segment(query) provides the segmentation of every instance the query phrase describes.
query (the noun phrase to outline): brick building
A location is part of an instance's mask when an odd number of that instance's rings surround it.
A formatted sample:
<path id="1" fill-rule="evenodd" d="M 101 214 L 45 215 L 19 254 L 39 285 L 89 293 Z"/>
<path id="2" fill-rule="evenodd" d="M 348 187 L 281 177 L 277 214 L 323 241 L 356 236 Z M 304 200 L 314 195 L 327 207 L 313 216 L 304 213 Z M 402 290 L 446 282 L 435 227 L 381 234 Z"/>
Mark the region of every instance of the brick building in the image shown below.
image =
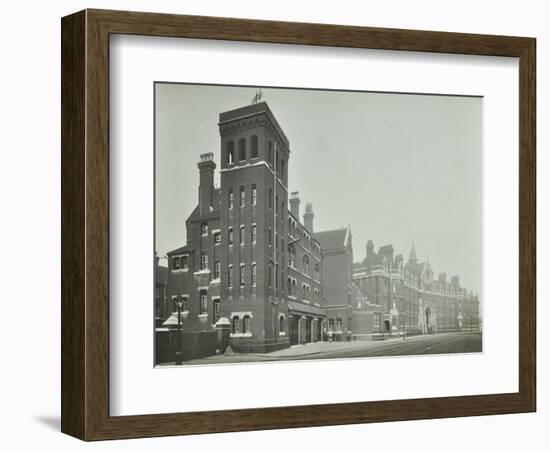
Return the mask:
<path id="1" fill-rule="evenodd" d="M 323 268 L 324 294 L 326 303 L 327 319 L 327 333 L 337 340 L 347 339 L 352 331 L 352 308 L 354 293 L 352 276 L 353 264 L 353 255 L 351 227 L 339 229 L 317 232 L 314 236 L 321 245 L 323 257 Z"/>
<path id="2" fill-rule="evenodd" d="M 167 293 L 168 271 L 167 267 L 160 265 L 160 258 L 155 254 L 155 275 L 154 273 L 155 281 L 155 320 L 156 326 L 162 325 L 161 324 L 171 312 L 171 305 L 168 300 Z"/>
<path id="3" fill-rule="evenodd" d="M 216 168 L 212 153 L 201 154 L 198 166 L 200 175 L 198 204 L 186 222 L 187 240 L 185 245 L 169 252 L 168 295 L 172 302 L 172 314 L 176 309 L 176 300 L 181 297 L 185 314 L 183 325 L 185 331 L 198 332 L 211 330 L 219 323 L 230 323 L 230 345 L 233 350 L 244 352 L 268 352 L 295 344 L 321 340 L 327 327 L 322 281 L 323 271 L 322 248 L 313 232 L 313 205 L 307 204 L 303 224 L 300 220 L 300 202 L 297 191 L 288 196 L 288 181 L 289 141 L 266 103 L 262 102 L 221 113 L 218 123 L 221 141 L 220 186 L 214 187 L 214 175 Z"/>
<path id="4" fill-rule="evenodd" d="M 392 245 L 381 246 L 375 253 L 373 241 L 368 241 L 366 249 L 366 257 L 362 262 L 354 265 L 353 276 L 356 285 L 367 298 L 374 315 L 372 333 L 405 334 L 422 334 L 466 330 L 478 330 L 480 325 L 479 314 L 479 296 L 460 286 L 459 276 L 452 276 L 449 282 L 445 273 L 440 273 L 436 280 L 429 261 L 419 262 L 416 255 L 416 250 L 413 243 L 407 263 L 401 255 L 394 255 L 394 250 Z"/>

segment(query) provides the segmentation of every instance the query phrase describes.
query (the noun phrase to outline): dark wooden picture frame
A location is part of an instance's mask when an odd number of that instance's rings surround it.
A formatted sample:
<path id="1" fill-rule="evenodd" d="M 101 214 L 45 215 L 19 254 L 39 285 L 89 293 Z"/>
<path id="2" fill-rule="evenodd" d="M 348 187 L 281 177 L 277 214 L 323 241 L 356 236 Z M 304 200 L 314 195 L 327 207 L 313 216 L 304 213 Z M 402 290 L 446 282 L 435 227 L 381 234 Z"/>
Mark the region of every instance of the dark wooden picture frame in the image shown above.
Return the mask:
<path id="1" fill-rule="evenodd" d="M 536 411 L 536 187 L 535 63 L 536 43 L 534 38 L 498 36 L 344 26 L 99 10 L 87 10 L 62 18 L 62 347 L 62 432 L 86 440 L 97 440 L 284 428 L 527 412 Z M 519 176 L 519 391 L 515 393 L 266 408 L 131 416 L 109 416 L 109 38 L 110 34 L 124 34 L 357 48 L 514 57 L 519 57 Z"/>

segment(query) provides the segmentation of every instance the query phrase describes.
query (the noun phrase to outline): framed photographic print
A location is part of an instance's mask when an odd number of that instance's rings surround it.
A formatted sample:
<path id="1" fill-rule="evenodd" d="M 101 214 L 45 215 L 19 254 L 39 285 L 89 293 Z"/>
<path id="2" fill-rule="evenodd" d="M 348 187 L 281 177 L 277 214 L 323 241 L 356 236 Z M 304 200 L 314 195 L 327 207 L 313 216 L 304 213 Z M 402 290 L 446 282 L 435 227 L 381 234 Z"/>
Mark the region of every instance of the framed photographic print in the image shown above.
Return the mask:
<path id="1" fill-rule="evenodd" d="M 62 431 L 85 440 L 93 440 L 478 415 L 534 411 L 536 406 L 535 259 L 535 39 L 527 38 L 97 10 L 87 10 L 62 18 Z"/>

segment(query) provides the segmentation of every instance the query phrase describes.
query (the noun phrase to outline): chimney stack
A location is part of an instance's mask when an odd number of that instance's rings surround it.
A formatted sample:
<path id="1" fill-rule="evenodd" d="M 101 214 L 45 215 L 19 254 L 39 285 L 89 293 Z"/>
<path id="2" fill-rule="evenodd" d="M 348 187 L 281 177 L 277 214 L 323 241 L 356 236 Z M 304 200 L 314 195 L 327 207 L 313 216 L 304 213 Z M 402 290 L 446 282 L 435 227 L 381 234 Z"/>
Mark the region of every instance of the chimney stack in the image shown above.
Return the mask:
<path id="1" fill-rule="evenodd" d="M 289 201 L 290 203 L 290 207 L 291 213 L 296 219 L 296 220 L 300 221 L 300 214 L 299 216 L 300 209 L 300 205 L 299 192 L 295 191 L 291 193 L 291 197 Z"/>
<path id="2" fill-rule="evenodd" d="M 305 210 L 305 214 L 303 215 L 304 225 L 307 230 L 311 233 L 314 233 L 313 226 L 314 215 L 313 210 L 312 203 L 306 203 Z"/>
<path id="3" fill-rule="evenodd" d="M 199 208 L 201 215 L 210 212 L 210 208 L 212 207 L 214 184 L 214 173 L 216 166 L 213 160 L 213 153 L 204 153 L 200 155 L 200 159 L 198 166 L 200 174 L 199 189 Z"/>

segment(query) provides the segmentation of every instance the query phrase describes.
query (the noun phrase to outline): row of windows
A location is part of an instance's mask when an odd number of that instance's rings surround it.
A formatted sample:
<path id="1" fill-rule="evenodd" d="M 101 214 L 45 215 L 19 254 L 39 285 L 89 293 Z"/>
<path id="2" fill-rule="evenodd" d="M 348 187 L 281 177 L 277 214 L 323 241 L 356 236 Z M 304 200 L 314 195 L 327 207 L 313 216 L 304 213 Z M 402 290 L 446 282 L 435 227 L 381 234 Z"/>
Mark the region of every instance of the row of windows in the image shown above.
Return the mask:
<path id="1" fill-rule="evenodd" d="M 201 290 L 199 293 L 199 314 L 208 314 L 208 295 L 206 290 Z M 220 302 L 219 298 L 213 300 L 212 305 L 212 323 L 216 323 L 221 317 L 220 310 Z M 188 311 L 189 306 L 188 303 L 188 295 L 181 298 L 182 302 L 181 311 Z M 178 297 L 174 296 L 172 299 L 172 308 L 173 312 L 178 312 Z"/>
<path id="2" fill-rule="evenodd" d="M 239 231 L 239 241 L 240 245 L 244 245 L 246 232 L 245 231 L 245 225 L 241 225 Z M 252 224 L 251 229 L 251 236 L 250 234 L 251 243 L 256 243 L 257 235 L 257 229 L 256 224 Z M 228 232 L 228 244 L 231 245 L 234 243 L 233 227 L 229 227 Z"/>
<path id="3" fill-rule="evenodd" d="M 288 249 L 288 265 L 293 268 L 296 268 L 296 252 L 294 246 L 290 245 Z M 309 276 L 309 257 L 306 255 L 304 255 L 302 261 L 302 265 L 301 269 L 303 273 Z M 314 270 L 313 277 L 315 281 L 320 281 L 320 266 L 316 263 L 314 266 Z"/>
<path id="4" fill-rule="evenodd" d="M 310 251 L 316 256 L 320 258 L 321 253 L 321 249 L 319 244 L 310 237 L 310 235 L 303 230 L 297 225 L 296 221 L 289 217 L 288 220 L 288 231 L 289 235 L 295 239 L 300 240 L 303 238 L 302 244 L 306 249 Z"/>
<path id="5" fill-rule="evenodd" d="M 251 319 L 249 315 L 245 315 L 242 320 L 242 322 L 239 317 L 240 316 L 234 316 L 232 320 L 232 328 L 231 332 L 234 333 L 249 333 L 251 332 L 250 321 Z"/>
<path id="6" fill-rule="evenodd" d="M 242 263 L 239 267 L 239 286 L 245 286 L 246 276 L 246 265 Z M 250 268 L 250 278 L 252 286 L 255 286 L 257 281 L 257 268 L 255 263 L 253 263 Z M 233 275 L 234 270 L 233 265 L 229 265 L 228 270 L 228 286 L 233 288 L 234 282 L 234 273 Z"/>
<path id="7" fill-rule="evenodd" d="M 188 270 L 189 266 L 188 255 L 181 255 L 179 256 L 173 256 L 172 259 L 172 270 Z"/>
<path id="8" fill-rule="evenodd" d="M 239 191 L 239 207 L 244 208 L 246 204 L 246 190 L 245 186 L 240 186 Z M 283 212 L 281 218 L 284 219 L 285 202 L 279 202 L 279 197 L 277 194 L 275 197 L 276 211 L 277 216 L 282 210 Z M 251 200 L 251 205 L 256 207 L 257 203 L 257 189 L 256 184 L 252 184 L 250 192 Z M 233 210 L 234 204 L 234 193 L 232 188 L 228 188 L 228 208 Z M 268 205 L 269 209 L 273 209 L 273 190 L 269 187 L 268 194 Z M 207 223 L 203 223 L 201 227 L 201 235 L 208 235 L 208 228 Z"/>
<path id="9" fill-rule="evenodd" d="M 313 298 L 311 298 L 311 289 L 309 285 L 303 282 L 302 287 L 302 300 L 312 300 L 317 303 L 320 301 L 320 291 L 316 288 L 313 289 Z M 287 277 L 287 293 L 289 296 L 296 297 L 297 295 L 297 280 L 291 277 Z"/>
<path id="10" fill-rule="evenodd" d="M 238 142 L 238 161 L 245 161 L 247 158 L 247 142 L 245 138 L 240 138 Z M 236 161 L 235 156 L 235 145 L 234 141 L 229 141 L 226 145 L 227 150 L 226 155 L 226 161 L 229 165 Z M 250 140 L 250 151 L 251 149 L 250 157 L 253 159 L 258 157 L 258 135 L 253 135 Z"/>
<path id="11" fill-rule="evenodd" d="M 239 205 L 242 209 L 246 203 L 246 191 L 245 186 L 240 186 L 239 191 Z M 250 193 L 251 199 L 251 203 L 254 207 L 257 203 L 257 191 L 256 184 L 252 184 Z M 231 209 L 234 207 L 234 196 L 233 189 L 229 187 L 228 192 L 228 208 Z"/>
<path id="12" fill-rule="evenodd" d="M 251 317 L 248 315 L 243 315 L 242 321 L 239 316 L 233 316 L 231 323 L 232 324 L 231 331 L 233 333 L 251 333 Z M 285 320 L 284 316 L 280 316 L 278 323 L 279 327 L 279 333 L 285 333 Z"/>
<path id="13" fill-rule="evenodd" d="M 228 141 L 226 145 L 226 164 L 232 164 L 236 162 L 242 162 L 247 160 L 247 140 L 243 137 L 238 140 L 238 155 L 235 154 L 235 144 L 233 140 Z M 257 135 L 253 135 L 250 139 L 250 158 L 255 159 L 259 157 L 259 141 Z M 284 180 L 285 168 L 285 160 L 282 158 L 278 158 L 275 162 L 275 169 Z M 272 141 L 268 141 L 267 161 L 272 167 L 274 163 L 274 146 Z M 235 159 L 237 155 L 239 159 Z"/>
<path id="14" fill-rule="evenodd" d="M 342 318 L 336 318 L 336 328 L 335 325 L 335 319 L 333 318 L 329 318 L 328 321 L 328 327 L 329 331 L 340 330 L 342 330 L 343 322 L 342 323 Z"/>

